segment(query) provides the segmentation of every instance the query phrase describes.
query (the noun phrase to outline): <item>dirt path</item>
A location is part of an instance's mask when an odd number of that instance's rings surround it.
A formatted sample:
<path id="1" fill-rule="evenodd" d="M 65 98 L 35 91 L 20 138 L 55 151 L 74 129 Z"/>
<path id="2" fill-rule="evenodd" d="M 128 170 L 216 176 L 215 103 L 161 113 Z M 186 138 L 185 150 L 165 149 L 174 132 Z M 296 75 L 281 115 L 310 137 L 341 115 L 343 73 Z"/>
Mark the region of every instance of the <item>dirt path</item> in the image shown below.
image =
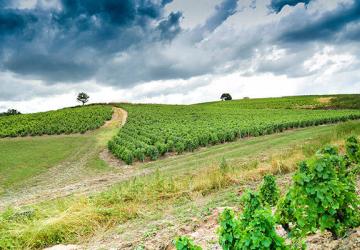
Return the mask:
<path id="1" fill-rule="evenodd" d="M 113 137 L 118 131 L 118 129 L 126 123 L 127 116 L 127 112 L 120 108 L 114 107 L 112 119 L 106 122 L 100 129 L 90 132 L 84 136 L 89 136 L 94 137 L 94 142 L 89 145 L 85 145 L 72 155 L 72 157 L 58 165 L 51 168 L 46 172 L 31 179 L 26 183 L 22 189 L 18 190 L 10 190 L 4 195 L 0 197 L 0 211 L 8 206 L 20 206 L 32 204 L 61 197 L 68 196 L 72 194 L 83 194 L 91 192 L 97 192 L 106 188 L 113 184 L 136 176 L 140 176 L 148 173 L 148 170 L 140 170 L 132 166 L 127 166 L 118 160 L 109 153 L 106 147 L 107 141 Z M 109 166 L 111 171 L 99 174 L 93 173 L 89 173 L 88 163 L 97 157 L 105 161 Z"/>
<path id="2" fill-rule="evenodd" d="M 113 114 L 112 119 L 106 122 L 102 127 L 105 128 L 114 128 L 119 127 L 125 125 L 127 119 L 128 113 L 124 110 L 120 108 L 116 107 L 113 107 Z"/>

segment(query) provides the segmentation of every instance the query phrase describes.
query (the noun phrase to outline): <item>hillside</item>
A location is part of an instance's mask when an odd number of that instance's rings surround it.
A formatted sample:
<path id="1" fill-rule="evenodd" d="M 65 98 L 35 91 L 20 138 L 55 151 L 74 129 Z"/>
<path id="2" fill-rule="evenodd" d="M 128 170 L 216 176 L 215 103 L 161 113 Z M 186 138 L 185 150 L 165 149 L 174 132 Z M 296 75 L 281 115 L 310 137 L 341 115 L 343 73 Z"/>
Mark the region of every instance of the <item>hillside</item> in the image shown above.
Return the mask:
<path id="1" fill-rule="evenodd" d="M 98 105 L 103 115 L 97 129 L 86 133 L 66 135 L 24 137 L 0 139 L 0 249 L 41 249 L 59 244 L 76 244 L 75 249 L 156 249 L 170 247 L 173 239 L 179 235 L 189 235 L 204 247 L 216 246 L 215 230 L 218 212 L 224 207 L 239 207 L 241 193 L 247 188 L 255 188 L 261 181 L 264 175 L 270 173 L 276 175 L 282 194 L 289 187 L 292 174 L 297 168 L 297 163 L 312 156 L 319 148 L 330 143 L 335 144 L 344 152 L 344 139 L 351 135 L 360 136 L 360 111 L 349 107 L 333 109 L 325 105 L 320 108 L 315 103 L 329 103 L 329 97 L 288 97 L 282 98 L 240 100 L 189 105 L 113 104 L 119 108 Z M 157 153 L 156 162 L 146 156 L 140 161 L 134 157 L 132 165 L 127 165 L 113 156 L 107 149 L 112 143 L 108 141 L 126 144 L 130 149 L 135 145 L 142 146 L 146 143 Z M 90 119 L 94 118 L 87 106 L 67 110 L 67 117 L 75 117 L 82 113 Z M 189 137 L 198 143 L 180 151 L 170 150 L 170 137 L 175 143 L 187 145 Z M 49 127 L 61 124 L 60 119 L 50 119 L 45 122 Z M 25 120 L 20 116 L 13 116 L 12 119 L 20 119 L 13 124 L 19 127 Z M 217 140 L 210 141 L 203 135 L 216 135 Z M 225 162 L 227 166 L 226 175 L 221 168 Z M 48 117 L 47 112 L 33 115 Z M 71 119 L 66 119 L 64 124 L 71 124 Z M 352 95 L 347 102 L 354 103 Z M 201 139 L 208 143 L 200 144 Z"/>
<path id="2" fill-rule="evenodd" d="M 256 98 L 254 99 L 246 98 L 238 100 L 233 100 L 229 102 L 218 102 L 199 103 L 198 105 L 226 107 L 234 107 L 246 109 L 360 109 L 360 94 L 351 94 L 347 95 L 323 95 L 293 96 L 274 98 Z"/>
<path id="3" fill-rule="evenodd" d="M 113 140 L 109 142 L 109 148 L 115 156 L 129 164 L 135 161 L 155 160 L 168 153 L 176 153 L 180 154 L 185 151 L 193 151 L 198 148 L 236 140 L 243 137 L 258 136 L 279 132 L 290 129 L 356 119 L 360 119 L 360 109 L 344 109 L 355 106 L 348 104 L 360 102 L 360 95 L 350 95 L 348 96 L 310 96 L 258 99 L 249 99 L 191 105 L 162 105 L 122 104 L 118 106 L 129 111 L 129 118 L 127 123 Z M 334 103 L 339 103 L 339 109 L 332 109 Z M 342 99 L 347 97 L 348 103 Z"/>
<path id="4" fill-rule="evenodd" d="M 0 137 L 9 137 L 26 136 L 62 134 L 81 133 L 98 128 L 106 122 L 104 121 L 111 119 L 112 114 L 112 110 L 110 106 L 100 105 L 91 105 L 91 106 L 68 108 L 60 110 L 30 114 L 23 114 L 10 116 L 0 117 Z"/>

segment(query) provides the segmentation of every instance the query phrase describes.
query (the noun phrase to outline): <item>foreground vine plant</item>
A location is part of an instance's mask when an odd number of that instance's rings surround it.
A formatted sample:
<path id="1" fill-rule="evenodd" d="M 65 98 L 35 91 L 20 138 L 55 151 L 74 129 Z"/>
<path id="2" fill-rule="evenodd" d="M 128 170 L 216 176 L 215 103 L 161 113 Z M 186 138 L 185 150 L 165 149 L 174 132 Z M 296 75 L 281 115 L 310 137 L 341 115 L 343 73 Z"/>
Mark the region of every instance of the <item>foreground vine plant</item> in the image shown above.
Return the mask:
<path id="1" fill-rule="evenodd" d="M 340 155 L 337 148 L 329 146 L 318 151 L 316 155 L 311 159 L 301 163 L 298 170 L 293 177 L 293 184 L 286 196 L 278 203 L 277 216 L 278 220 L 285 228 L 289 230 L 289 224 L 293 224 L 292 234 L 304 235 L 315 232 L 317 230 L 329 230 L 336 237 L 343 236 L 347 228 L 360 226 L 360 216 L 359 211 L 360 205 L 359 198 L 356 193 L 355 182 L 355 176 L 351 170 L 352 166 L 346 166 L 346 158 L 353 159 L 352 155 Z M 354 156 L 357 152 L 350 151 Z M 354 143 L 352 138 L 350 144 Z M 355 158 L 354 163 L 358 163 Z M 348 146 L 349 140 L 346 141 Z"/>
<path id="2" fill-rule="evenodd" d="M 272 175 L 265 175 L 261 186 L 259 192 L 262 203 L 272 206 L 276 205 L 280 195 L 279 190 L 276 184 L 276 180 L 274 176 Z"/>
<path id="3" fill-rule="evenodd" d="M 272 215 L 270 209 L 262 205 L 260 195 L 255 192 L 247 191 L 242 198 L 243 207 L 244 207 L 242 214 L 236 217 L 233 210 L 227 209 L 220 215 L 220 226 L 218 231 L 219 237 L 219 243 L 224 250 L 261 249 L 289 249 L 284 243 L 284 239 L 277 235 L 275 228 L 275 220 Z"/>
<path id="4" fill-rule="evenodd" d="M 268 249 L 306 249 L 303 237 L 318 230 L 328 230 L 336 237 L 343 236 L 348 228 L 360 226 L 360 201 L 356 193 L 354 169 L 358 166 L 360 149 L 358 140 L 354 136 L 346 139 L 346 155 L 341 155 L 335 146 L 327 146 L 317 151 L 313 158 L 299 163 L 299 167 L 293 178 L 293 183 L 288 192 L 279 199 L 274 217 L 269 207 L 275 204 L 279 197 L 279 193 L 274 176 L 265 176 L 259 192 L 247 191 L 242 197 L 243 211 L 238 217 L 232 209 L 226 208 L 220 215 L 218 232 L 219 238 L 219 243 L 223 250 Z M 277 222 L 288 232 L 292 243 L 292 247 L 285 245 L 285 240 L 276 233 L 275 226 Z M 195 249 L 193 248 L 180 248 L 176 249 Z"/>

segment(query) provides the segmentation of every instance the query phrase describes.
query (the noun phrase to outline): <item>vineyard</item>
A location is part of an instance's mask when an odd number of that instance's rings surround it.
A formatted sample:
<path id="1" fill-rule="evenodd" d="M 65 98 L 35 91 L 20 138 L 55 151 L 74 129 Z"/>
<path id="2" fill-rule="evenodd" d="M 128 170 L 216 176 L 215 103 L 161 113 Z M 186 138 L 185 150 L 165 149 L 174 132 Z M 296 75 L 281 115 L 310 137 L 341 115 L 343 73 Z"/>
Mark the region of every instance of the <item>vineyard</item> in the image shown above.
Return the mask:
<path id="1" fill-rule="evenodd" d="M 348 229 L 360 226 L 360 200 L 356 192 L 355 176 L 359 172 L 360 154 L 360 145 L 356 137 L 349 137 L 345 143 L 346 154 L 340 154 L 338 148 L 333 146 L 326 146 L 316 152 L 315 156 L 298 164 L 298 169 L 294 175 L 290 189 L 279 200 L 279 192 L 273 175 L 265 175 L 262 183 L 257 191 L 249 190 L 244 193 L 241 198 L 243 211 L 239 214 L 232 209 L 227 208 L 219 215 L 219 226 L 217 231 L 219 239 L 219 245 L 225 250 L 258 249 L 306 249 L 304 238 L 309 234 L 313 234 L 318 230 L 323 231 L 328 230 L 335 239 L 346 235 Z M 185 236 L 180 236 L 173 241 L 177 250 L 201 250 L 202 248 L 196 245 L 193 240 Z M 287 233 L 281 237 L 276 230 L 277 224 Z"/>
<path id="2" fill-rule="evenodd" d="M 201 103 L 196 105 L 205 106 L 209 105 L 214 106 L 225 108 L 225 107 L 230 108 L 255 109 L 360 109 L 360 94 L 352 94 L 350 95 L 322 96 L 296 96 L 276 98 L 263 98 L 249 99 L 247 98 L 239 100 L 234 100 L 230 102 L 219 102 Z"/>
<path id="3" fill-rule="evenodd" d="M 60 110 L 39 113 L 18 115 L 2 117 L 0 117 L 0 137 L 7 137 L 45 135 L 62 134 L 81 133 L 98 128 L 107 120 L 111 119 L 112 115 L 112 110 L 111 106 L 103 105 L 93 105 L 91 106 L 68 108 Z"/>
<path id="4" fill-rule="evenodd" d="M 135 161 L 155 160 L 167 153 L 181 153 L 187 151 L 191 152 L 198 148 L 236 140 L 243 137 L 265 135 L 283 131 L 288 129 L 319 125 L 360 118 L 360 110 L 319 110 L 300 108 L 294 108 L 316 104 L 314 97 L 297 97 L 293 98 L 280 98 L 247 100 L 202 104 L 186 106 L 176 105 L 162 105 L 122 104 L 121 107 L 129 112 L 128 122 L 108 144 L 109 148 L 115 156 L 129 164 Z M 254 108 L 248 108 L 252 102 Z"/>
<path id="5" fill-rule="evenodd" d="M 64 173 L 71 183 L 68 187 L 73 190 L 73 176 L 67 171 L 73 166 L 78 169 L 77 162 L 79 158 L 69 159 L 69 164 L 63 165 L 58 169 L 50 168 L 41 184 L 34 188 L 46 191 L 33 193 L 36 202 L 27 203 L 22 193 L 30 193 L 34 191 L 33 187 L 27 186 L 14 194 L 17 203 L 7 203 L 7 196 L 0 197 L 6 204 L 0 212 L 0 249 L 42 249 L 58 245 L 77 244 L 79 249 L 156 249 L 170 247 L 176 236 L 187 235 L 176 238 L 175 246 L 181 249 L 200 249 L 199 245 L 205 249 L 220 249 L 233 244 L 239 249 L 254 249 L 268 249 L 285 248 L 290 244 L 301 244 L 304 235 L 319 229 L 330 230 L 337 237 L 353 232 L 347 229 L 357 226 L 358 210 L 354 210 L 358 201 L 354 199 L 354 176 L 359 170 L 356 163 L 360 160 L 358 137 L 360 133 L 359 120 L 334 125 L 314 127 L 248 139 L 206 148 L 193 153 L 147 163 L 142 167 L 112 167 L 106 172 L 93 172 L 96 182 L 90 182 L 89 193 L 84 194 L 83 188 L 75 190 L 73 195 L 59 196 L 47 195 L 49 184 L 58 181 Z M 98 133 L 87 133 L 86 135 L 7 139 L 2 139 L 5 150 L 21 152 L 34 144 L 26 145 L 18 144 L 8 150 L 8 143 L 43 141 L 48 144 L 50 139 L 73 138 L 77 143 L 69 150 L 70 155 L 79 154 L 75 149 L 84 144 L 84 157 L 96 156 L 106 147 L 106 143 L 98 150 L 90 151 L 98 142 L 93 140 Z M 34 160 L 31 151 L 23 157 L 26 163 L 26 157 L 35 164 L 44 164 L 43 159 L 56 153 L 51 147 L 43 146 L 50 154 L 41 154 Z M 298 162 L 315 155 L 301 164 L 292 182 L 291 176 Z M 9 157 L 9 170 L 16 163 L 16 169 L 25 168 Z M 221 222 L 216 221 L 225 207 L 233 208 L 221 216 Z M 75 184 L 81 186 L 87 183 L 88 179 L 80 180 Z M 358 136 L 349 138 L 345 145 L 341 141 L 352 134 Z M 113 176 L 120 178 L 109 187 L 110 182 Z M 86 166 L 84 174 L 91 175 L 91 168 Z M 280 225 L 289 232 L 277 232 Z M 304 207 L 310 216 L 300 213 Z M 339 149 L 332 147 L 323 147 L 334 143 Z M 55 192 L 62 194 L 64 185 Z M 107 132 L 109 128 L 103 127 L 99 131 Z M 254 190 L 245 194 L 246 189 Z M 96 185 L 104 185 L 102 190 Z M 33 154 L 39 153 L 37 147 Z M 214 234 L 219 226 L 218 234 Z"/>

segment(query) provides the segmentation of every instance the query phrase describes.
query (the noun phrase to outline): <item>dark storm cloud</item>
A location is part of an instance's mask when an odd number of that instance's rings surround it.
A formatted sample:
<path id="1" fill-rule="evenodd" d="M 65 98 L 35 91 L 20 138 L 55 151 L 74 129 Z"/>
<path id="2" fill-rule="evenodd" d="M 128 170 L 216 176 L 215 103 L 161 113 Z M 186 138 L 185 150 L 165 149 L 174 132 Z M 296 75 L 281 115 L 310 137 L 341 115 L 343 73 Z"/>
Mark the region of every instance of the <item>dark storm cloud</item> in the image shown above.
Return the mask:
<path id="1" fill-rule="evenodd" d="M 329 41 L 330 39 L 334 39 L 338 35 L 343 39 L 349 38 L 350 39 L 354 37 L 354 33 L 350 32 L 346 34 L 339 34 L 342 32 L 346 32 L 347 25 L 353 24 L 360 20 L 360 1 L 355 0 L 350 4 L 340 4 L 335 10 L 329 11 L 323 13 L 318 17 L 314 19 L 310 17 L 306 18 L 302 23 L 298 23 L 297 26 L 298 28 L 290 28 L 280 35 L 280 40 L 287 42 L 291 42 L 295 43 L 311 41 Z M 293 27 L 296 27 L 294 24 Z"/>
<path id="2" fill-rule="evenodd" d="M 59 82 L 65 82 L 69 81 L 76 82 L 84 80 L 91 76 L 95 74 L 96 70 L 94 66 L 83 62 L 77 63 L 69 57 L 70 58 L 51 56 L 53 55 L 29 54 L 24 55 L 18 55 L 5 62 L 5 68 L 13 72 L 23 75 L 32 76 L 36 78 L 36 76 L 42 75 L 41 79 L 47 80 L 50 84 L 55 79 Z"/>
<path id="3" fill-rule="evenodd" d="M 181 31 L 179 23 L 181 18 L 181 12 L 172 13 L 165 17 L 164 6 L 172 1 L 168 0 L 159 1 L 155 0 L 105 0 L 101 1 L 95 0 L 60 0 L 61 8 L 44 9 L 41 4 L 37 4 L 33 9 L 0 8 L 0 62 L 0 69 L 9 70 L 20 75 L 29 76 L 46 81 L 47 83 L 64 82 L 77 82 L 92 78 L 96 74 L 96 69 L 102 66 L 104 61 L 111 60 L 113 56 L 131 47 L 135 47 L 143 44 L 172 39 Z M 0 1 L 1 4 L 8 6 L 10 2 Z"/>
<path id="4" fill-rule="evenodd" d="M 238 4 L 238 0 L 224 0 L 217 5 L 216 5 L 212 14 L 206 19 L 204 23 L 196 27 L 192 30 L 190 32 L 190 40 L 195 44 L 202 41 L 209 33 L 211 33 L 224 23 L 227 19 L 237 13 Z"/>
<path id="5" fill-rule="evenodd" d="M 7 3 L 7 1 L 5 0 L 0 0 L 0 8 L 2 8 L 6 7 Z"/>
<path id="6" fill-rule="evenodd" d="M 161 34 L 161 38 L 165 40 L 172 40 L 181 30 L 180 24 L 180 20 L 182 16 L 182 13 L 180 12 L 172 12 L 168 17 L 168 18 L 164 20 L 159 23 L 158 28 L 160 30 Z"/>
<path id="7" fill-rule="evenodd" d="M 231 16 L 235 14 L 238 4 L 238 0 L 223 0 L 220 4 L 215 7 L 215 11 L 213 15 L 209 18 L 207 20 L 204 26 L 205 29 L 211 32 L 219 26 Z"/>
<path id="8" fill-rule="evenodd" d="M 270 9 L 275 12 L 278 13 L 287 5 L 291 6 L 295 6 L 300 3 L 304 3 L 305 5 L 309 4 L 311 0 L 271 0 L 271 2 L 269 6 Z"/>
<path id="9" fill-rule="evenodd" d="M 306 8 L 295 8 L 291 11 L 282 11 L 285 5 L 294 6 L 300 3 L 309 4 L 311 0 L 300 1 L 270 0 L 245 1 L 231 0 L 204 0 L 210 6 L 214 7 L 212 12 L 206 13 L 187 26 L 182 23 L 183 18 L 191 18 L 189 14 L 178 12 L 174 5 L 165 6 L 173 0 L 58 0 L 49 5 L 47 0 L 38 0 L 34 7 L 18 8 L 19 1 L 8 1 L 0 0 L 0 100 L 23 100 L 38 96 L 48 96 L 80 89 L 93 84 L 100 87 L 105 85 L 123 89 L 131 89 L 137 84 L 151 82 L 150 85 L 162 86 L 162 82 L 152 82 L 159 80 L 179 80 L 179 85 L 167 87 L 155 87 L 148 92 L 139 92 L 132 95 L 140 99 L 145 95 L 152 97 L 163 94 L 188 93 L 193 89 L 202 86 L 205 82 L 188 84 L 193 77 L 220 76 L 237 72 L 245 77 L 268 73 L 289 77 L 307 77 L 316 75 L 333 62 L 318 68 L 303 65 L 325 47 L 332 47 L 340 54 L 350 54 L 360 59 L 360 52 L 357 47 L 360 37 L 359 1 L 343 3 L 335 7 L 324 0 L 319 4 L 311 4 Z M 194 11 L 199 13 L 204 10 L 200 8 Z M 333 10 L 327 12 L 329 5 Z M 184 0 L 176 0 L 184 4 Z M 340 45 L 346 48 L 340 50 Z M 6 78 L 6 73 L 12 76 Z"/>
<path id="10" fill-rule="evenodd" d="M 17 10 L 11 10 L 4 8 L 3 7 L 0 11 L 0 39 L 6 36 L 13 35 L 24 35 L 24 32 L 27 33 L 31 32 L 32 34 L 31 30 L 27 30 L 27 32 L 25 32 L 29 25 L 38 21 L 37 17 L 31 13 Z"/>

